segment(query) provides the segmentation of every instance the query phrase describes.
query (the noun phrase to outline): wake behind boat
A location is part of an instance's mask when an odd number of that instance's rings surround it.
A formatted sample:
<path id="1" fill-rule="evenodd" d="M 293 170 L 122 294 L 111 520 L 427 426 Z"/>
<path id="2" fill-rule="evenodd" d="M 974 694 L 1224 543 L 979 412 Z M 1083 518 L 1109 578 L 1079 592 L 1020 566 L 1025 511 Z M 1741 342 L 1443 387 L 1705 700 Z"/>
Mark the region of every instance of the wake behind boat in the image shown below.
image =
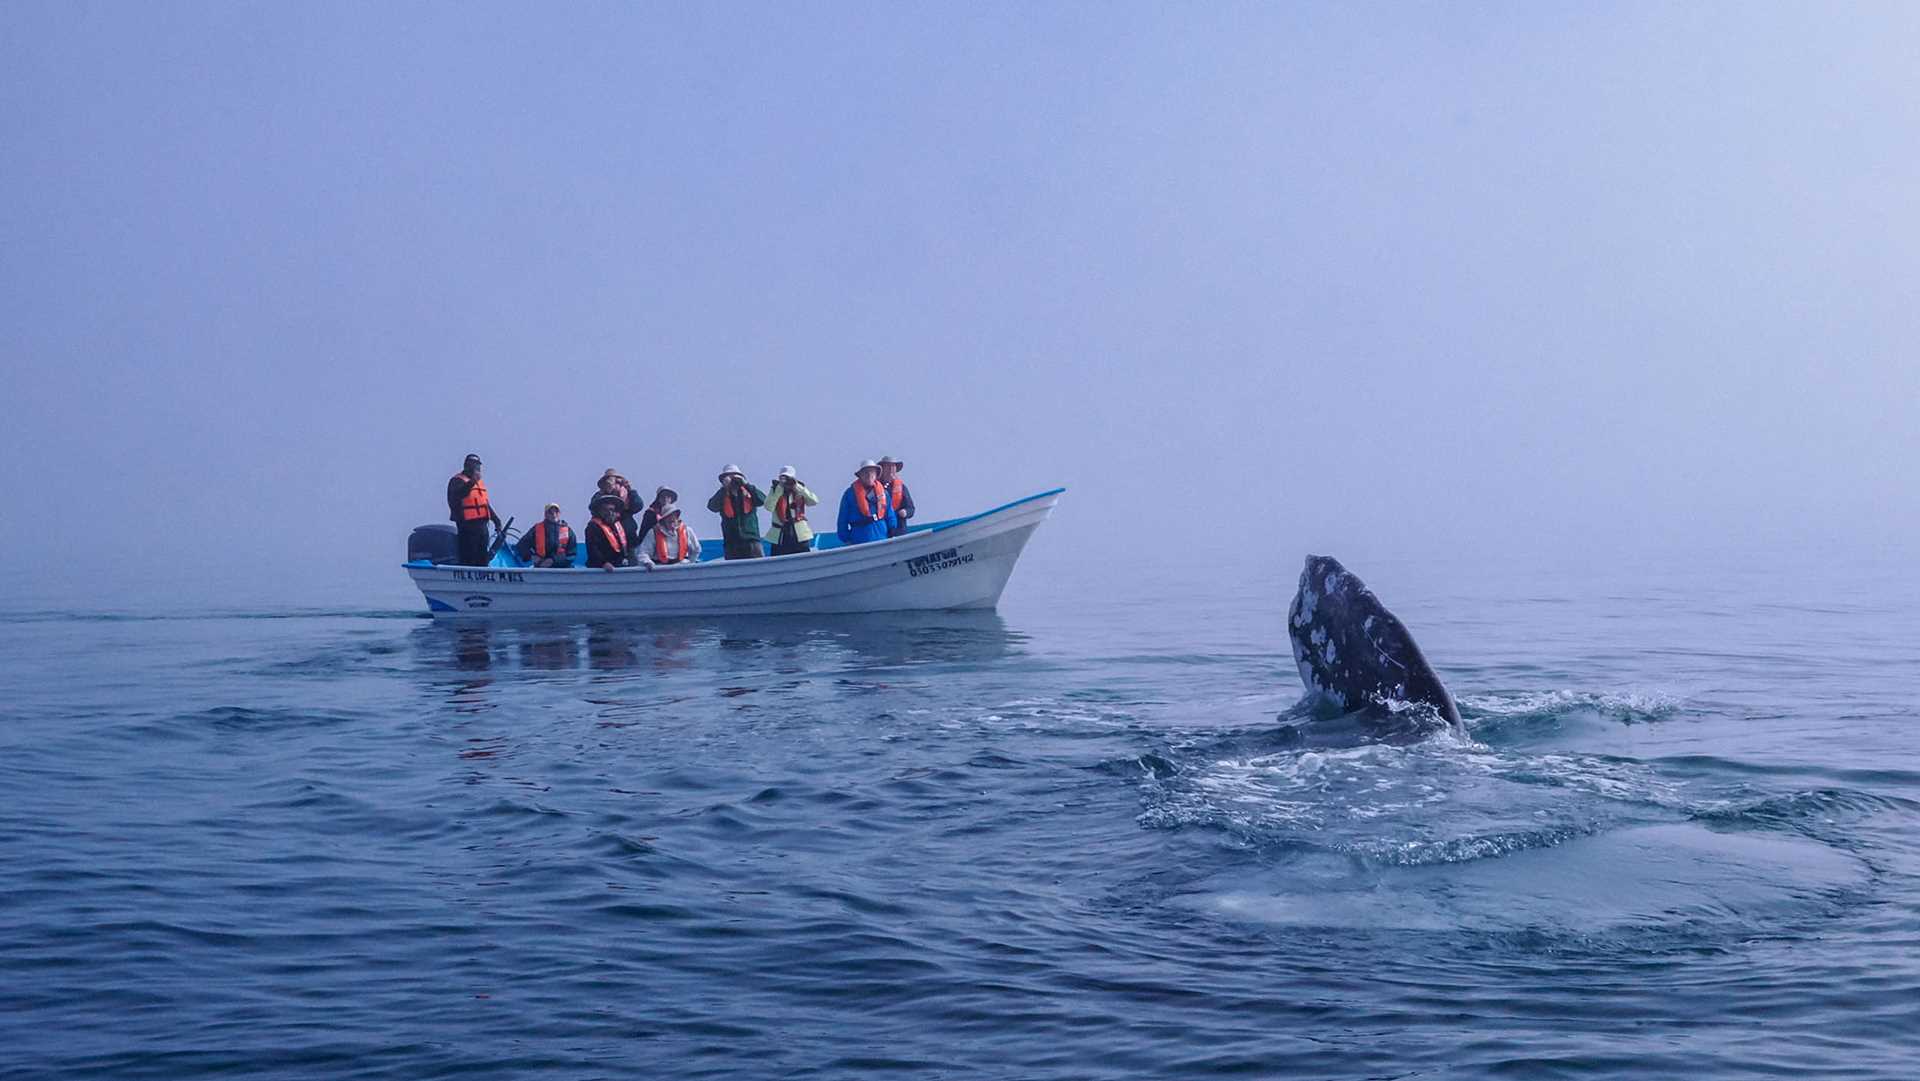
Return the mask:
<path id="1" fill-rule="evenodd" d="M 496 618 L 501 616 L 811 614 L 994 608 L 1029 537 L 1055 506 L 1064 489 L 1052 489 L 973 516 L 918 526 L 898 537 L 858 545 L 838 545 L 825 536 L 816 550 L 767 558 L 729 561 L 715 558 L 719 544 L 709 542 L 700 562 L 668 566 L 603 569 L 525 567 L 503 548 L 488 566 L 470 567 L 413 558 L 404 566 L 436 618 Z"/>

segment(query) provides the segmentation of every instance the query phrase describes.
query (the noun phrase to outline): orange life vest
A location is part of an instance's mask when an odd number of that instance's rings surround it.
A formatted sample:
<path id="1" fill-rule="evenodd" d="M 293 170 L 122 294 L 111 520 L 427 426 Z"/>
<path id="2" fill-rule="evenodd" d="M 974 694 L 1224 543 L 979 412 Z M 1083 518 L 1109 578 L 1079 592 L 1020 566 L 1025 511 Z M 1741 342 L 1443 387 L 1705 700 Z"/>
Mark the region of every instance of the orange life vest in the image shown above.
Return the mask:
<path id="1" fill-rule="evenodd" d="M 491 519 L 492 515 L 487 490 L 482 480 L 474 478 L 471 488 L 461 503 L 461 517 L 463 521 L 483 521 Z"/>
<path id="2" fill-rule="evenodd" d="M 856 480 L 852 486 L 855 497 L 856 509 L 866 517 L 876 519 L 883 518 L 886 511 L 885 500 L 885 489 L 877 480 L 871 484 L 864 484 Z"/>
<path id="3" fill-rule="evenodd" d="M 543 521 L 534 526 L 534 548 L 538 558 L 545 558 L 549 557 L 547 524 Z M 558 541 L 554 551 L 563 551 L 571 541 L 571 532 L 565 522 L 557 523 Z"/>
<path id="4" fill-rule="evenodd" d="M 896 511 L 900 508 L 903 496 L 904 483 L 897 475 L 888 483 L 889 506 Z"/>
<path id="5" fill-rule="evenodd" d="M 731 519 L 737 516 L 744 517 L 756 508 L 751 490 L 743 484 L 740 489 L 739 507 L 736 511 L 735 501 L 732 495 L 732 488 L 729 484 L 722 492 L 721 511 L 723 519 Z"/>
<path id="6" fill-rule="evenodd" d="M 776 523 L 792 523 L 806 519 L 806 505 L 804 497 L 799 495 L 797 487 L 793 490 L 791 501 L 793 515 L 789 516 L 789 497 L 785 488 L 780 487 L 781 494 L 777 497 L 773 506 L 773 512 Z"/>
<path id="7" fill-rule="evenodd" d="M 655 563 L 669 563 L 665 536 L 657 525 L 653 528 Z M 675 526 L 681 559 L 686 558 L 689 552 L 690 542 L 687 528 L 684 522 L 676 522 Z"/>
<path id="8" fill-rule="evenodd" d="M 623 555 L 627 549 L 627 540 L 623 526 L 618 520 L 610 525 L 596 518 L 593 524 L 598 527 L 606 538 L 615 555 Z"/>

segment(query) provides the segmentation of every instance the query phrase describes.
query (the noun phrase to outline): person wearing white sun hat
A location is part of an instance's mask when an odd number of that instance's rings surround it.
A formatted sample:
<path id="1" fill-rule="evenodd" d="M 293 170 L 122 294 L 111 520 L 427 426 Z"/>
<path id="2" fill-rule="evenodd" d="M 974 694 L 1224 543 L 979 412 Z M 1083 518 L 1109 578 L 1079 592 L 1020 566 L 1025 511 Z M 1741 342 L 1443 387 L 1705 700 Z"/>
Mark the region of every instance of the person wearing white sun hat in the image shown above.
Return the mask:
<path id="1" fill-rule="evenodd" d="M 778 556 L 811 550 L 814 533 L 806 517 L 806 508 L 818 504 L 818 497 L 799 480 L 793 466 L 786 466 L 781 469 L 769 487 L 773 537 L 772 555 Z"/>
<path id="2" fill-rule="evenodd" d="M 661 510 L 654 524 L 636 546 L 639 564 L 650 569 L 659 566 L 698 562 L 700 557 L 700 543 L 696 534 L 684 521 L 680 508 L 670 504 Z"/>
<path id="3" fill-rule="evenodd" d="M 768 502 L 765 493 L 749 483 L 738 466 L 730 464 L 723 468 L 719 476 L 720 487 L 708 501 L 707 508 L 721 516 L 724 558 L 728 560 L 760 557 L 765 554 L 761 543 L 758 512 Z"/>
<path id="4" fill-rule="evenodd" d="M 915 514 L 915 506 L 910 492 L 899 474 L 904 470 L 905 462 L 888 455 L 879 459 L 879 481 L 886 488 L 892 513 L 888 523 L 888 536 L 900 536 L 908 531 L 908 521 Z"/>
<path id="5" fill-rule="evenodd" d="M 887 539 L 887 523 L 891 512 L 885 488 L 879 482 L 879 467 L 873 460 L 864 460 L 856 470 L 854 481 L 843 494 L 836 533 L 843 544 L 851 545 Z"/>

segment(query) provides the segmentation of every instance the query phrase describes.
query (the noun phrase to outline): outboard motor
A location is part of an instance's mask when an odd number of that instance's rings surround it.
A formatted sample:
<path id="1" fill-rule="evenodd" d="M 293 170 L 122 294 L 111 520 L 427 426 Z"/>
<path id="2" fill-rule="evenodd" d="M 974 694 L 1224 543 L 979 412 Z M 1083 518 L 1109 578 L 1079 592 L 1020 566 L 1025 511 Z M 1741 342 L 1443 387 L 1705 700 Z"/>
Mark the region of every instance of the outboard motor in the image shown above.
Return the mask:
<path id="1" fill-rule="evenodd" d="M 407 547 L 407 561 L 427 560 L 437 564 L 458 562 L 458 544 L 456 528 L 451 524 L 439 523 L 420 526 L 413 529 L 409 537 Z"/>

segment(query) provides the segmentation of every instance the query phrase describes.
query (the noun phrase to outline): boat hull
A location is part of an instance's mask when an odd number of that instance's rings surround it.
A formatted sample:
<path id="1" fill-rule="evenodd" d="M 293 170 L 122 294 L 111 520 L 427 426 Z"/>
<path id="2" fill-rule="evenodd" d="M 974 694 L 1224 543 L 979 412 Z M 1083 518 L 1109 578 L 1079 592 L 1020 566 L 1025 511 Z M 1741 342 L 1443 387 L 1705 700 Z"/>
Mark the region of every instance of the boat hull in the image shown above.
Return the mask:
<path id="1" fill-rule="evenodd" d="M 982 514 L 879 542 L 754 560 L 716 561 L 654 568 L 578 569 L 471 567 L 409 563 L 405 568 L 436 618 L 471 619 L 597 615 L 756 615 L 986 609 L 994 608 L 1028 539 L 1058 501 L 1056 490 Z"/>

